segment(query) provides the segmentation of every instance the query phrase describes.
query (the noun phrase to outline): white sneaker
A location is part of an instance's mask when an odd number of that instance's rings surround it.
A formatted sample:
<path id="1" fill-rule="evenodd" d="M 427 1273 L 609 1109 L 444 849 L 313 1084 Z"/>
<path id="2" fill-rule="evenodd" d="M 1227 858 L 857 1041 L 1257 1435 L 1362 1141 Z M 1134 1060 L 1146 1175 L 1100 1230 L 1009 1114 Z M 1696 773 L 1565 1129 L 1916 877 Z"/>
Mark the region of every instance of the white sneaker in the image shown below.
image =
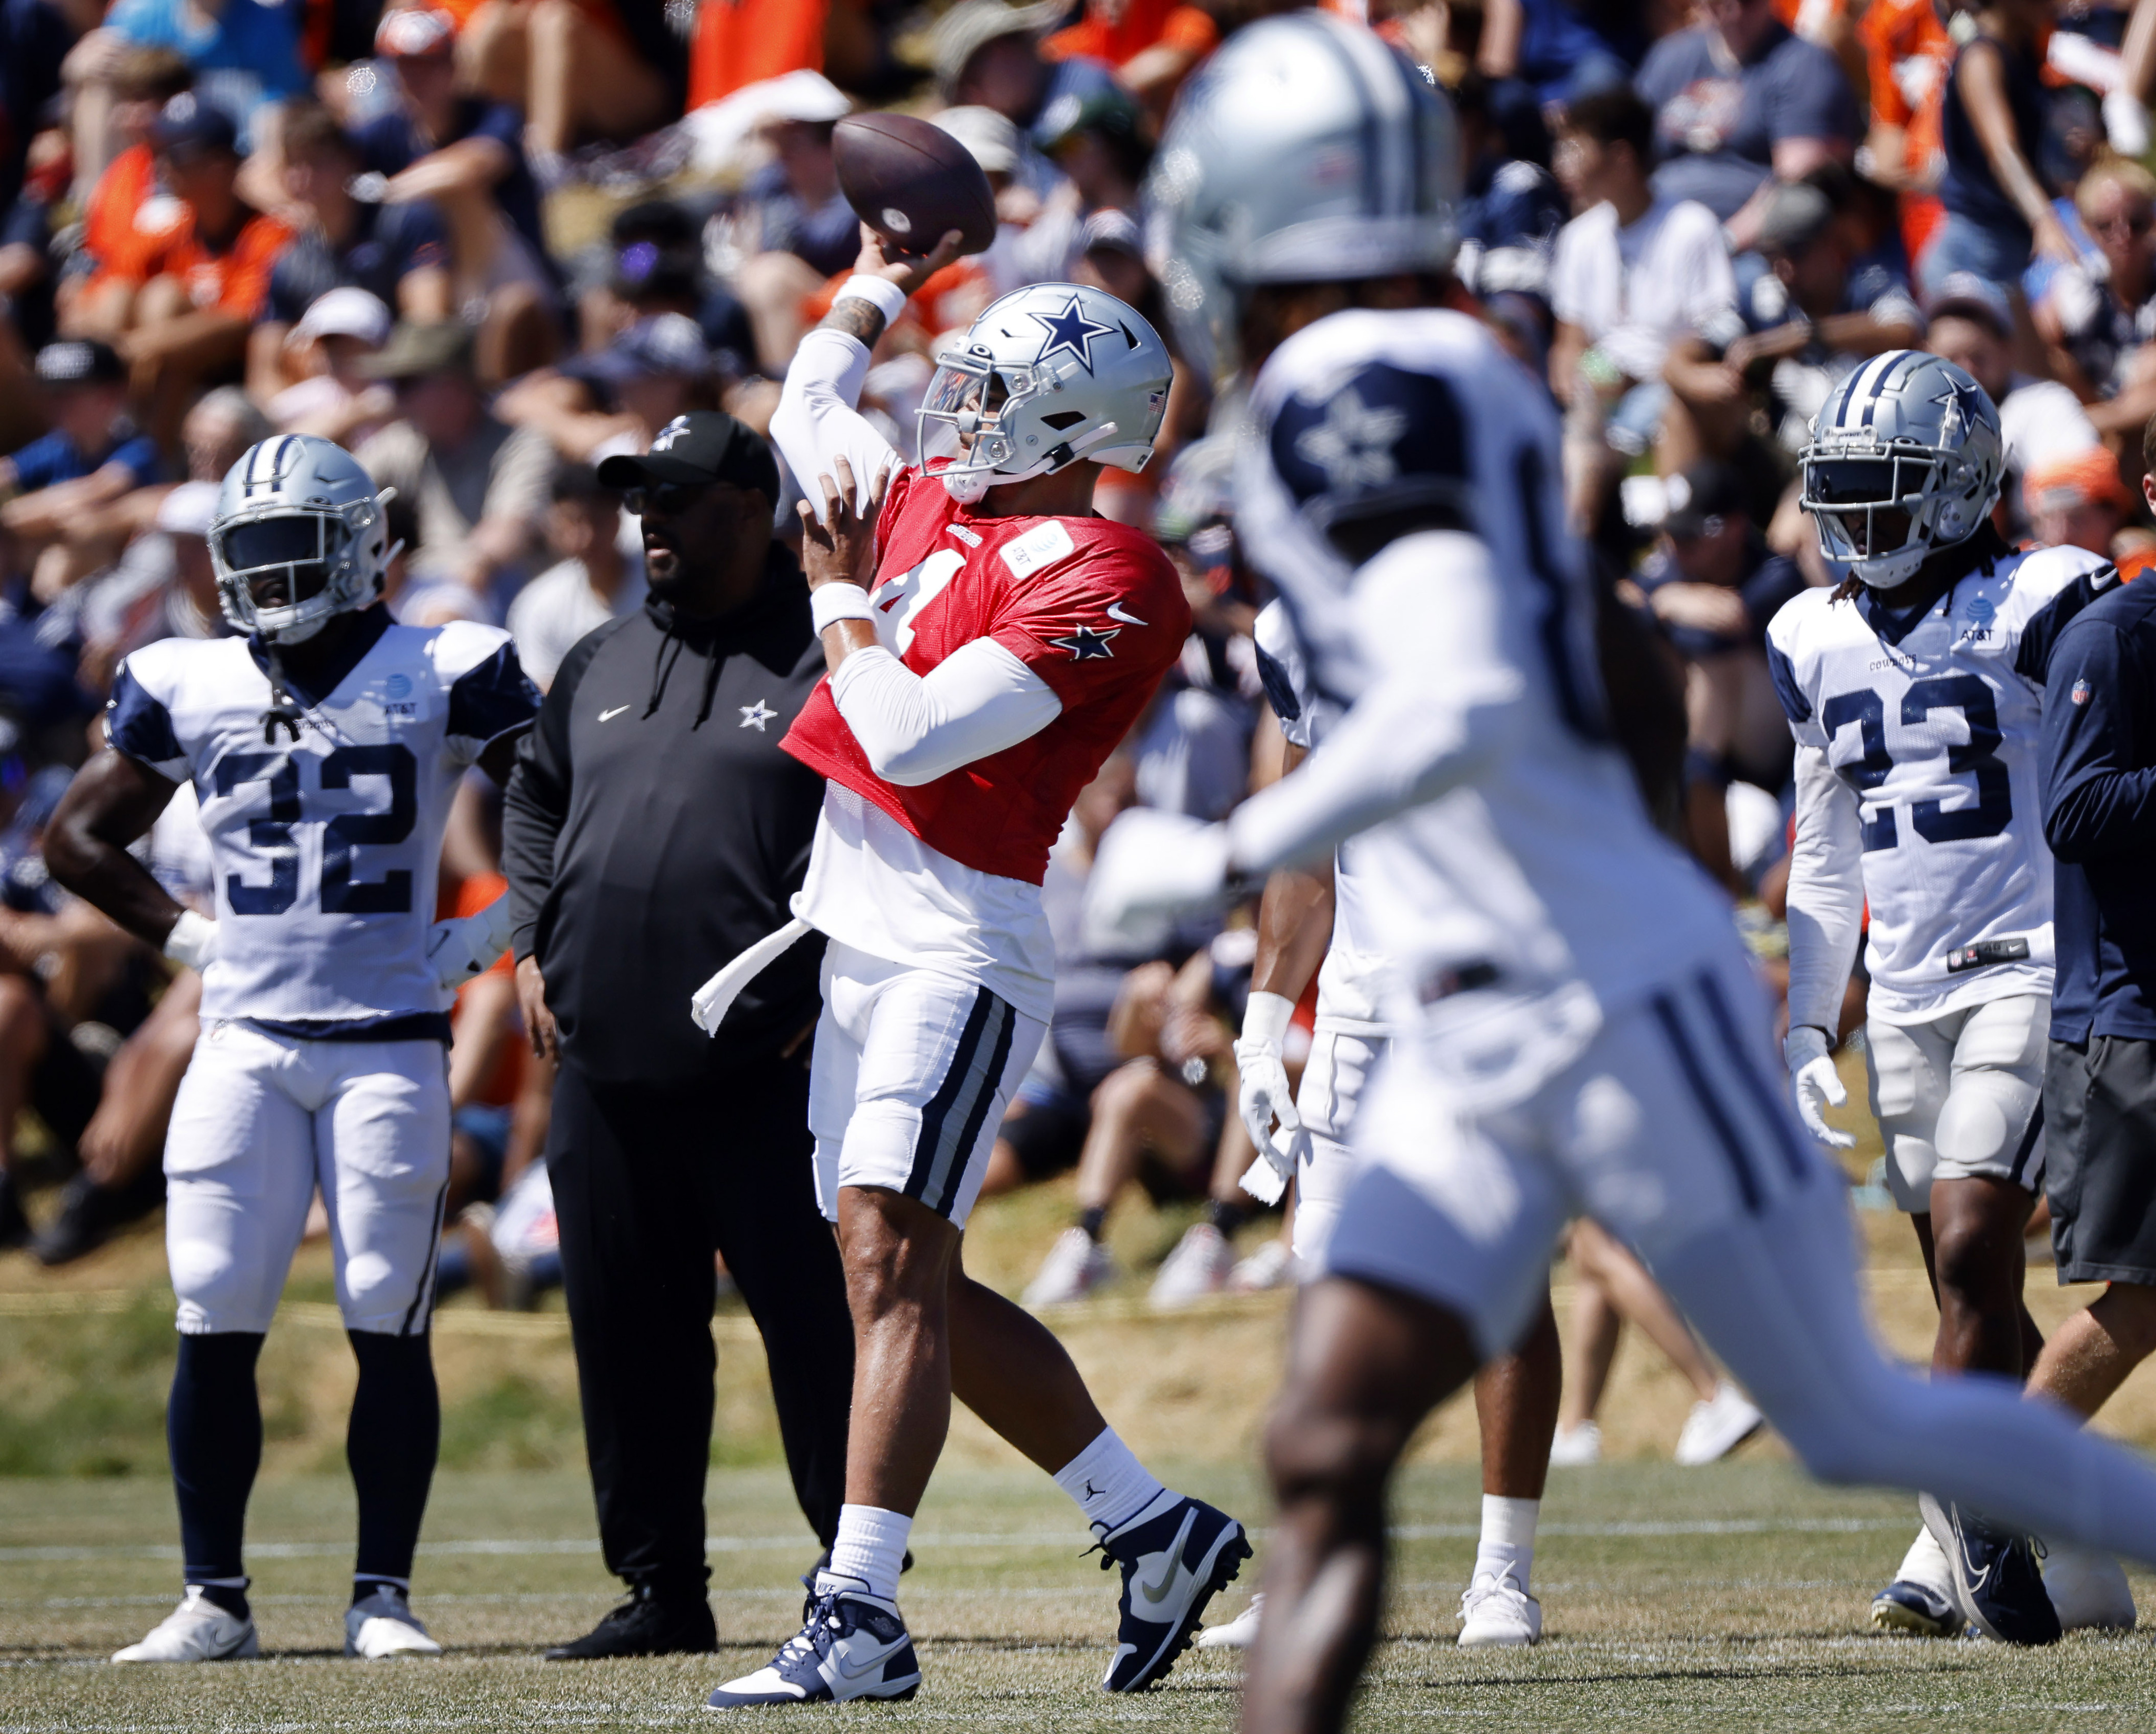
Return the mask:
<path id="1" fill-rule="evenodd" d="M 1156 1306 L 1171 1306 L 1200 1299 L 1224 1290 L 1236 1263 L 1234 1248 L 1217 1227 L 1209 1222 L 1200 1222 L 1189 1228 L 1159 1270 L 1150 1293 L 1150 1302 Z"/>
<path id="2" fill-rule="evenodd" d="M 1226 1286 L 1230 1292 L 1256 1292 L 1293 1285 L 1302 1280 L 1301 1268 L 1286 1238 L 1276 1238 L 1263 1244 L 1256 1251 L 1237 1264 L 1230 1274 Z"/>
<path id="3" fill-rule="evenodd" d="M 2128 1579 L 2116 1559 L 2103 1554 L 2061 1544 L 2052 1546 L 2043 1564 L 2043 1583 L 2064 1631 L 2088 1629 L 2124 1632 L 2133 1630 L 2138 1617 Z"/>
<path id="4" fill-rule="evenodd" d="M 1108 1278 L 1114 1266 L 1106 1249 L 1090 1237 L 1081 1227 L 1073 1226 L 1060 1235 L 1033 1281 L 1022 1294 L 1022 1303 L 1029 1309 L 1065 1304 L 1083 1299 Z"/>
<path id="5" fill-rule="evenodd" d="M 1675 1452 L 1675 1462 L 1681 1466 L 1700 1466 L 1722 1459 L 1761 1427 L 1764 1420 L 1762 1413 L 1738 1388 L 1726 1382 L 1720 1385 L 1713 1398 L 1694 1404 L 1683 1429 Z"/>
<path id="6" fill-rule="evenodd" d="M 1519 1647 L 1536 1644 L 1542 1634 L 1542 1611 L 1538 1601 L 1517 1586 L 1510 1566 L 1501 1574 L 1477 1576 L 1460 1599 L 1462 1625 L 1456 1642 L 1461 1648 Z"/>
<path id="7" fill-rule="evenodd" d="M 383 1583 L 346 1612 L 346 1655 L 367 1660 L 395 1659 L 410 1655 L 440 1655 L 444 1650 L 411 1611 L 405 1592 Z"/>
<path id="8" fill-rule="evenodd" d="M 180 1607 L 137 1643 L 114 1653 L 113 1663 L 165 1663 L 208 1662 L 257 1658 L 259 1654 L 256 1629 L 251 1619 L 239 1619 L 206 1598 L 200 1586 L 188 1585 Z"/>
<path id="9" fill-rule="evenodd" d="M 1195 1638 L 1195 1647 L 1203 1649 L 1248 1649 L 1254 1645 L 1258 1634 L 1264 1598 L 1262 1592 L 1254 1595 L 1249 1605 L 1235 1619 L 1219 1626 L 1204 1628 Z"/>
<path id="10" fill-rule="evenodd" d="M 1601 1452 L 1601 1438 L 1598 1424 L 1590 1419 L 1572 1429 L 1558 1429 L 1553 1439 L 1548 1461 L 1552 1467 L 1587 1466 L 1599 1462 Z"/>

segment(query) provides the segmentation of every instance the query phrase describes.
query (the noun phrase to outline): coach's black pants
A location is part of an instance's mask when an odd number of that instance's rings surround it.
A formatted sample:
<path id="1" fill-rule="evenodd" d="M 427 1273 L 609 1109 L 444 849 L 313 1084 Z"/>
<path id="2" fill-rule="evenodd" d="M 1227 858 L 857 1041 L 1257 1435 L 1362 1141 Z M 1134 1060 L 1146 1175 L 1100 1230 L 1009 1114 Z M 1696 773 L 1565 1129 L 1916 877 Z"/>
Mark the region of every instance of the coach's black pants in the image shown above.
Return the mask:
<path id="1" fill-rule="evenodd" d="M 814 1201 L 806 1065 L 799 1057 L 684 1089 L 594 1082 L 565 1063 L 556 1082 L 548 1154 L 589 1461 L 607 1566 L 634 1585 L 702 1593 L 706 1582 L 704 1490 L 713 1424 L 715 1249 L 721 1253 L 762 1335 L 786 1454 L 802 1510 L 827 1547 L 835 1536 L 843 1496 L 854 1340 L 834 1239 Z"/>

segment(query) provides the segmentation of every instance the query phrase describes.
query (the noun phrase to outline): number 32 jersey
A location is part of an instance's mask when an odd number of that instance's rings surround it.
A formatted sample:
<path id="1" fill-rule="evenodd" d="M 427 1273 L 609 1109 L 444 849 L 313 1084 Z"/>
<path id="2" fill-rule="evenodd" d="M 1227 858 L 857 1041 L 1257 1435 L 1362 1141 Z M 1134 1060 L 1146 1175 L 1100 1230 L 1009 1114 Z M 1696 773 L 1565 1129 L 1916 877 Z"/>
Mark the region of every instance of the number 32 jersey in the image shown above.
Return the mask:
<path id="1" fill-rule="evenodd" d="M 397 1034 L 443 1033 L 406 1020 L 438 1020 L 449 1001 L 426 957 L 443 831 L 459 777 L 493 739 L 529 726 L 539 702 L 504 631 L 466 623 L 427 629 L 396 624 L 378 604 L 357 617 L 326 695 L 286 685 L 300 708 L 298 741 L 282 726 L 265 742 L 263 717 L 273 702 L 269 677 L 247 639 L 163 640 L 134 652 L 120 668 L 107 713 L 107 736 L 114 748 L 172 780 L 192 782 L 213 861 L 218 947 L 203 977 L 203 1018 L 242 1019 L 304 1034 L 350 1034 L 395 1023 Z"/>
<path id="2" fill-rule="evenodd" d="M 1869 589 L 1837 604 L 1824 587 L 1788 602 L 1768 628 L 1768 661 L 1798 745 L 1820 750 L 1858 803 L 1862 890 L 1869 905 L 1870 1010 L 1889 1018 L 1925 1019 L 2010 993 L 2049 992 L 2052 973 L 2052 860 L 2044 836 L 2036 749 L 2049 645 L 2057 629 L 2106 580 L 2109 562 L 2076 548 L 2004 553 L 1973 568 L 1912 620 L 1889 611 Z"/>

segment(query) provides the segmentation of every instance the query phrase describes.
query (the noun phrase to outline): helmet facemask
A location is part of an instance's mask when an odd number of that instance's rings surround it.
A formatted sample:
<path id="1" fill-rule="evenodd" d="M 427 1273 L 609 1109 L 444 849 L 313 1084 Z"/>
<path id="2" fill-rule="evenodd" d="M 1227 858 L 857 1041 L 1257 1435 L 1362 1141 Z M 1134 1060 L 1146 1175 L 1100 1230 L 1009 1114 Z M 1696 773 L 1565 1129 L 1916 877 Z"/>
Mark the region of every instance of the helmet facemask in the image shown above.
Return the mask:
<path id="1" fill-rule="evenodd" d="M 1933 551 L 1966 539 L 1976 528 L 1992 501 L 1975 497 L 1983 489 L 1982 473 L 1948 448 L 1899 445 L 1879 449 L 1815 442 L 1803 451 L 1801 509 L 1813 516 L 1825 557 L 1847 567 L 1872 589 L 1891 590 L 1909 581 Z"/>
<path id="2" fill-rule="evenodd" d="M 1060 412 L 1042 404 L 1063 389 L 1062 369 L 1049 365 L 998 361 L 984 346 L 951 350 L 939 362 L 919 410 L 919 440 L 923 464 L 941 458 L 949 460 L 934 472 L 952 497 L 963 505 L 978 501 L 989 488 L 1055 472 L 1113 439 L 1119 430 L 1113 421 L 1099 423 L 1066 440 L 1055 438 L 1065 427 L 1074 428 L 1088 418 L 1082 411 Z M 1038 424 L 1041 431 L 1028 433 L 1028 424 Z"/>
<path id="3" fill-rule="evenodd" d="M 313 637 L 331 616 L 372 599 L 361 597 L 362 557 L 369 541 L 381 539 L 382 513 L 376 500 L 361 500 L 338 510 L 295 508 L 280 503 L 213 526 L 208 539 L 223 614 L 236 630 L 259 634 L 265 642 L 290 645 Z"/>

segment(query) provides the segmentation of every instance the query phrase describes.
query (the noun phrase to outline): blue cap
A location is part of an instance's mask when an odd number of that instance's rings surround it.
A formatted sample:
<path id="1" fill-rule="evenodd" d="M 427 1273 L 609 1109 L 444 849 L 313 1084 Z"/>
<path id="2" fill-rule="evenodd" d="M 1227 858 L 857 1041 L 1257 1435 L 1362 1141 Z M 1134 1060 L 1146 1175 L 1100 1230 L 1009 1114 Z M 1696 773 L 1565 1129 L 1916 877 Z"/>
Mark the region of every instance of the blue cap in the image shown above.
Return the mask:
<path id="1" fill-rule="evenodd" d="M 238 156 L 238 131 L 233 119 L 218 107 L 189 90 L 170 98 L 149 130 L 151 141 L 157 151 L 170 155 L 198 155 L 214 151 Z"/>

